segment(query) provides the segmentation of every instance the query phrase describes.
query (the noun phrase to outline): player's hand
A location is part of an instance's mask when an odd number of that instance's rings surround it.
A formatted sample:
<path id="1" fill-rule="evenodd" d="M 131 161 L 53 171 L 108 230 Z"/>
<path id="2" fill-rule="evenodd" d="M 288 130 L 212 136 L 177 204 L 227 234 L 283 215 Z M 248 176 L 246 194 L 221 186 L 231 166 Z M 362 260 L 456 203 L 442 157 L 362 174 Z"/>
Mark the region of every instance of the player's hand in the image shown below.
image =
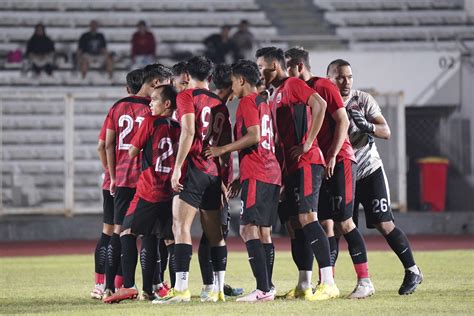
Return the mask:
<path id="1" fill-rule="evenodd" d="M 279 198 L 279 202 L 281 202 L 285 200 L 286 200 L 285 191 L 285 186 L 284 184 L 280 187 Z"/>
<path id="2" fill-rule="evenodd" d="M 217 146 L 215 147 L 211 147 L 207 148 L 204 152 L 205 157 L 208 159 L 215 157 L 218 157 L 224 154 L 222 147 L 217 147 Z"/>
<path id="3" fill-rule="evenodd" d="M 372 134 L 375 132 L 375 125 L 372 123 L 368 122 L 364 116 L 360 111 L 352 109 L 348 110 L 350 116 L 359 130 L 365 133 Z"/>
<path id="4" fill-rule="evenodd" d="M 222 202 L 224 206 L 224 202 L 228 202 L 229 199 L 228 194 L 229 194 L 228 190 L 226 186 L 222 181 L 221 183 L 222 200 Z"/>
<path id="5" fill-rule="evenodd" d="M 115 196 L 116 188 L 116 184 L 115 180 L 112 180 L 111 178 L 110 183 L 110 188 L 109 188 L 111 196 Z"/>
<path id="6" fill-rule="evenodd" d="M 181 192 L 183 188 L 183 186 L 180 182 L 181 174 L 181 168 L 175 168 L 172 175 L 171 180 L 172 189 L 176 192 Z"/>
<path id="7" fill-rule="evenodd" d="M 241 187 L 240 178 L 236 178 L 228 187 L 228 198 L 231 199 L 232 199 L 238 196 L 241 190 Z"/>
<path id="8" fill-rule="evenodd" d="M 303 145 L 299 145 L 293 146 L 290 150 L 290 155 L 292 159 L 299 161 L 302 155 L 308 152 L 311 147 L 311 145 L 307 142 L 306 141 Z"/>
<path id="9" fill-rule="evenodd" d="M 325 177 L 326 179 L 330 179 L 333 175 L 334 174 L 334 170 L 336 162 L 336 157 L 329 157 L 329 158 L 326 162 L 325 173 Z"/>
<path id="10" fill-rule="evenodd" d="M 223 182 L 221 182 L 221 195 L 220 208 L 221 210 L 225 208 L 223 207 L 228 204 L 229 199 L 228 198 L 228 192 L 227 188 Z"/>

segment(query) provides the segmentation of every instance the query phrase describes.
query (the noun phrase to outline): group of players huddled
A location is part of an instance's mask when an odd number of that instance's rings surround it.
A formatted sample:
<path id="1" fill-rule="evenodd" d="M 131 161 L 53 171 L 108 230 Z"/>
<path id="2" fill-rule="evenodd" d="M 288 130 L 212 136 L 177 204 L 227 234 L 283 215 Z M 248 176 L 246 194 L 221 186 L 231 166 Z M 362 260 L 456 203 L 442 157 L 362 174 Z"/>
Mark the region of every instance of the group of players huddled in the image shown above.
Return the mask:
<path id="1" fill-rule="evenodd" d="M 347 298 L 366 298 L 376 293 L 369 277 L 367 253 L 364 239 L 357 227 L 358 204 L 364 207 L 368 227 L 377 228 L 403 264 L 406 273 L 398 294 L 412 294 L 424 278 L 416 264 L 406 235 L 394 224 L 387 181 L 374 138 L 390 138 L 390 130 L 375 99 L 367 93 L 352 89 L 353 78 L 350 64 L 340 58 L 327 66 L 327 78 L 313 76 L 307 51 L 297 47 L 286 51 L 273 47 L 265 47 L 256 51 L 256 61 L 241 60 L 231 65 L 213 65 L 206 57 L 198 56 L 169 68 L 161 64 L 153 64 L 127 74 L 128 96 L 118 101 L 110 108 L 100 133 L 98 150 L 105 172 L 103 185 L 104 211 L 103 233 L 97 245 L 95 256 L 96 284 L 90 295 L 107 303 L 137 298 L 140 294 L 135 284 L 135 271 L 139 256 L 143 275 L 143 290 L 139 298 L 158 304 L 188 302 L 191 298 L 188 282 L 192 249 L 191 228 L 195 215 L 199 211 L 203 233 L 198 252 L 203 284 L 200 300 L 204 302 L 225 301 L 226 295 L 236 295 L 239 302 L 271 301 L 275 299 L 276 291 L 272 276 L 275 253 L 271 233 L 277 214 L 290 235 L 292 256 L 299 272 L 297 286 L 278 297 L 286 299 L 325 300 L 338 297 L 340 293 L 334 281 L 334 268 L 338 254 L 338 239 L 345 237 L 357 277 L 357 285 Z M 224 283 L 227 260 L 226 236 L 229 217 L 228 200 L 241 194 L 240 235 L 245 243 L 252 272 L 256 281 L 256 289 L 247 294 Z M 226 103 L 233 98 L 239 98 L 233 133 Z M 233 179 L 231 152 L 238 152 L 240 177 Z M 319 280 L 316 287 L 312 286 L 313 259 L 318 263 Z M 164 273 L 168 264 L 171 284 L 164 283 Z M 137 237 L 141 237 L 141 249 L 138 255 Z M 212 81 L 215 91 L 208 90 Z"/>

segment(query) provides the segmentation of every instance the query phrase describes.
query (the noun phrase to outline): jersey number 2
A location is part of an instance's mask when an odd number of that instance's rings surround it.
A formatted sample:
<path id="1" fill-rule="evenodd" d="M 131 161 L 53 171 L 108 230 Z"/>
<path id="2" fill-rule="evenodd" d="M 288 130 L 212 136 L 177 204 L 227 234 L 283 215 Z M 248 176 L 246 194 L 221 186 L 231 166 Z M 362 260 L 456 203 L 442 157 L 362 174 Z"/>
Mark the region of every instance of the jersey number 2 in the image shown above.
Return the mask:
<path id="1" fill-rule="evenodd" d="M 160 149 L 164 149 L 167 144 L 169 149 L 159 156 L 156 163 L 155 170 L 157 172 L 166 173 L 170 173 L 171 171 L 171 167 L 163 166 L 163 161 L 168 158 L 173 154 L 173 145 L 171 139 L 168 137 L 166 137 L 161 139 L 158 145 L 159 150 Z"/>

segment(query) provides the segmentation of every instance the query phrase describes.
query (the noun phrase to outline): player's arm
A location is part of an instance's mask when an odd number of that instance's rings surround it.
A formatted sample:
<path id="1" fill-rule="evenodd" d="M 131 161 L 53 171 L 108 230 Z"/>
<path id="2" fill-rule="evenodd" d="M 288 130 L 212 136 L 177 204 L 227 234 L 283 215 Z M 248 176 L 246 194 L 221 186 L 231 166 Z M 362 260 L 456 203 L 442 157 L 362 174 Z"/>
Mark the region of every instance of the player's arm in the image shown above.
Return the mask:
<path id="1" fill-rule="evenodd" d="M 105 145 L 105 141 L 101 139 L 98 142 L 97 149 L 98 155 L 104 169 L 108 169 L 106 152 Z"/>
<path id="2" fill-rule="evenodd" d="M 391 133 L 390 128 L 383 115 L 378 115 L 380 116 L 377 116 L 371 120 L 371 123 L 373 123 L 375 127 L 374 136 L 380 138 L 385 139 L 389 139 L 391 135 Z"/>
<path id="3" fill-rule="evenodd" d="M 111 186 L 110 188 L 111 194 L 115 194 L 115 182 L 116 176 L 115 172 L 116 162 L 116 152 L 115 154 L 116 140 L 115 142 L 116 135 L 115 131 L 107 128 L 106 135 L 105 148 L 106 152 L 107 164 L 109 171 L 111 182 Z"/>
<path id="4" fill-rule="evenodd" d="M 308 99 L 307 104 L 311 109 L 312 117 L 311 125 L 309 131 L 308 136 L 303 146 L 297 146 L 293 147 L 290 151 L 291 156 L 295 159 L 297 159 L 303 154 L 308 152 L 313 144 L 322 126 L 327 105 L 326 101 L 317 93 L 313 93 Z"/>
<path id="5" fill-rule="evenodd" d="M 148 137 L 150 134 L 150 125 L 151 119 L 150 121 L 151 116 L 147 116 L 142 122 L 139 126 L 139 127 L 136 133 L 130 142 L 130 147 L 128 151 L 129 157 L 132 158 L 136 157 L 144 147 Z"/>
<path id="6" fill-rule="evenodd" d="M 179 181 L 181 177 L 181 169 L 190 150 L 194 139 L 195 133 L 195 113 L 186 113 L 181 118 L 181 131 L 179 139 L 179 145 L 172 177 L 171 180 L 173 190 L 178 191 L 182 191 L 183 185 Z"/>
<path id="7" fill-rule="evenodd" d="M 381 114 L 376 116 L 369 121 L 360 111 L 353 110 L 349 110 L 349 114 L 353 120 L 355 125 L 357 126 L 359 130 L 365 133 L 374 135 L 376 137 L 384 139 L 389 139 L 391 135 L 390 129 L 385 119 Z"/>
<path id="8" fill-rule="evenodd" d="M 229 120 L 227 125 L 226 123 L 222 133 L 222 134 L 217 145 L 220 146 L 228 145 L 228 144 L 232 143 L 232 130 L 230 120 Z M 224 154 L 219 157 L 219 162 L 222 168 L 227 168 L 227 166 L 230 162 L 230 152 Z"/>
<path id="9" fill-rule="evenodd" d="M 327 153 L 326 162 L 327 165 L 326 170 L 326 177 L 328 178 L 332 177 L 336 161 L 336 157 L 340 150 L 348 133 L 349 121 L 345 108 L 340 108 L 331 114 L 331 115 L 335 122 L 335 129 L 331 145 Z"/>
<path id="10" fill-rule="evenodd" d="M 132 158 L 136 157 L 139 153 L 141 149 L 138 148 L 133 146 L 132 144 L 131 147 L 129 149 L 128 153 L 130 158 Z"/>
<path id="11" fill-rule="evenodd" d="M 218 157 L 222 155 L 247 148 L 259 143 L 260 139 L 260 125 L 255 125 L 247 128 L 247 133 L 243 137 L 238 140 L 223 146 L 215 147 L 211 147 L 206 150 L 205 154 L 207 158 L 212 157 Z"/>

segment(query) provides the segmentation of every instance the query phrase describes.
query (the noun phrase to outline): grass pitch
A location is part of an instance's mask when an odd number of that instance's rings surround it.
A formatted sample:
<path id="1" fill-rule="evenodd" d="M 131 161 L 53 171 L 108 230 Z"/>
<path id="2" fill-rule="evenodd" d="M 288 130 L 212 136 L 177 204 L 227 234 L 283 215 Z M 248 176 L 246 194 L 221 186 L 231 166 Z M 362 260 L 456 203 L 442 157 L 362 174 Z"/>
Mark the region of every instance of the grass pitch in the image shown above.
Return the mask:
<path id="1" fill-rule="evenodd" d="M 474 251 L 460 251 L 418 252 L 414 255 L 426 278 L 414 295 L 400 297 L 397 292 L 403 278 L 403 269 L 396 256 L 390 252 L 369 252 L 369 261 L 371 277 L 376 290 L 375 296 L 364 300 L 355 301 L 342 298 L 324 302 L 287 301 L 277 300 L 273 302 L 253 304 L 237 303 L 231 298 L 225 303 L 199 303 L 198 298 L 201 283 L 197 255 L 193 256 L 190 281 L 191 291 L 194 297 L 191 303 L 177 306 L 156 306 L 147 302 L 127 301 L 118 304 L 110 305 L 88 298 L 93 285 L 93 256 L 64 256 L 0 258 L 0 314 L 115 315 L 176 315 L 183 314 L 206 315 L 317 315 L 379 315 L 396 314 L 400 315 L 441 314 L 474 314 Z M 245 252 L 234 252 L 229 254 L 227 280 L 229 284 L 245 288 L 246 292 L 253 289 L 255 285 Z M 293 263 L 289 252 L 276 252 L 274 280 L 279 293 L 290 289 L 297 282 L 297 271 Z M 336 280 L 343 296 L 349 294 L 355 285 L 355 275 L 348 254 L 345 252 L 340 254 L 336 268 Z M 140 268 L 137 268 L 137 285 L 141 286 Z"/>

